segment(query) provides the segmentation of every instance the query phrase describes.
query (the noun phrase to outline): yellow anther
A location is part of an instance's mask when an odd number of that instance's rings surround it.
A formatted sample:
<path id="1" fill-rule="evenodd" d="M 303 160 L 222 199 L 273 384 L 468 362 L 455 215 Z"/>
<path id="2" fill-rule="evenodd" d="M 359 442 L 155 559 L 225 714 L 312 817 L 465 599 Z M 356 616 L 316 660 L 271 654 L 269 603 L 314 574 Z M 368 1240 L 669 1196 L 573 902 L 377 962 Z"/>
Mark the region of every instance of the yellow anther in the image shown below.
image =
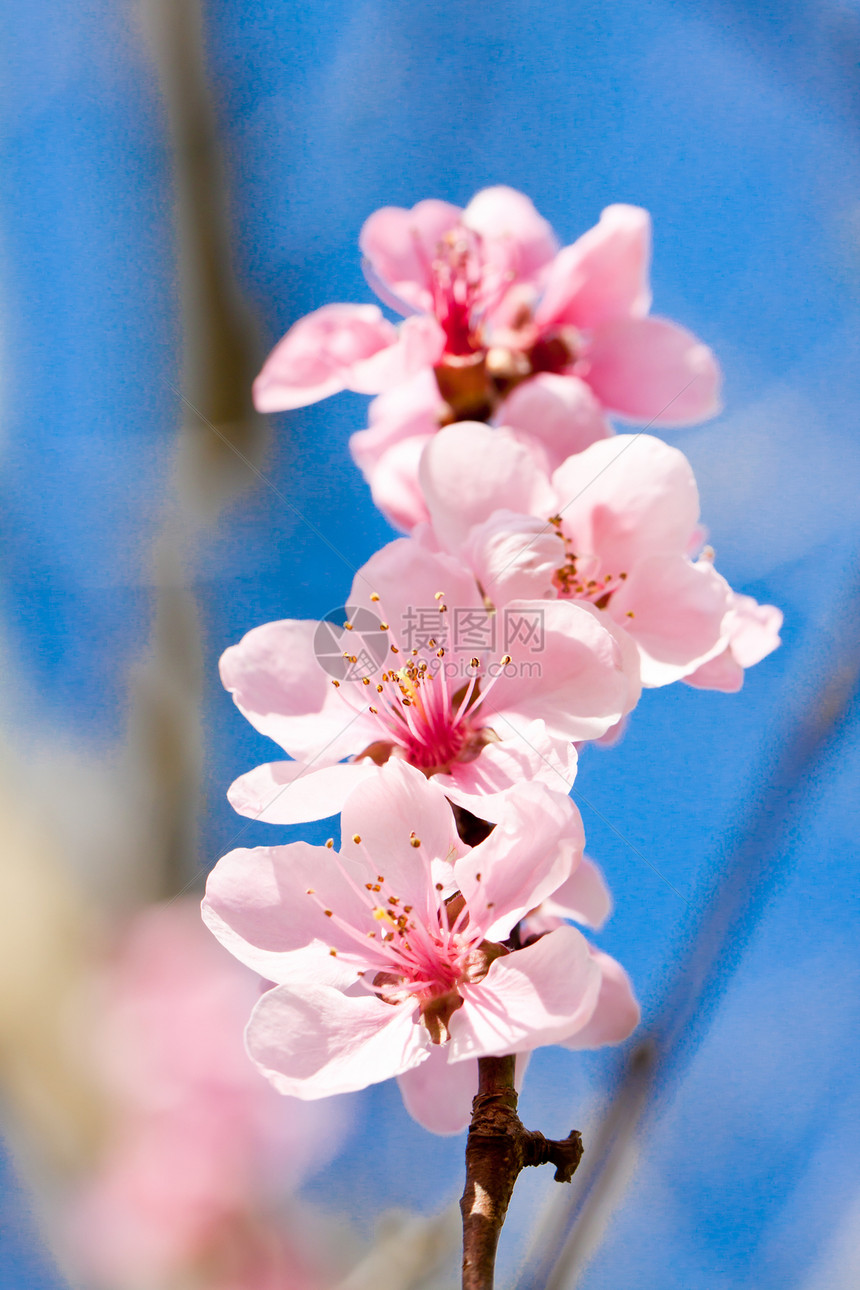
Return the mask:
<path id="1" fill-rule="evenodd" d="M 355 834 L 352 839 L 355 844 L 361 844 L 361 837 L 359 834 Z"/>
<path id="2" fill-rule="evenodd" d="M 372 602 L 378 602 L 380 598 L 378 594 L 374 592 L 375 593 L 371 593 L 370 598 Z"/>
<path id="3" fill-rule="evenodd" d="M 433 594 L 436 600 L 441 600 L 444 596 L 445 593 L 443 591 L 439 591 Z"/>
<path id="4" fill-rule="evenodd" d="M 334 841 L 332 837 L 326 840 L 325 846 L 330 849 L 333 849 L 334 845 Z"/>
<path id="5" fill-rule="evenodd" d="M 333 911 L 325 908 L 324 913 L 327 917 L 333 917 Z"/>
<path id="6" fill-rule="evenodd" d="M 315 890 L 310 888 L 306 890 L 306 894 L 311 895 L 315 894 Z"/>
<path id="7" fill-rule="evenodd" d="M 337 680 L 332 680 L 332 684 L 335 688 L 339 688 L 341 683 Z"/>
<path id="8" fill-rule="evenodd" d="M 397 926 L 394 919 L 393 919 L 388 911 L 381 907 L 378 907 L 373 910 L 373 916 L 375 920 L 380 922 L 384 921 L 393 927 Z"/>
<path id="9" fill-rule="evenodd" d="M 501 659 L 501 665 L 506 666 L 510 664 L 512 660 L 511 656 L 508 654 L 504 654 Z"/>
<path id="10" fill-rule="evenodd" d="M 416 837 L 412 837 L 410 840 L 410 845 L 414 848 L 418 848 L 422 845 L 420 839 Z"/>
<path id="11" fill-rule="evenodd" d="M 349 630 L 349 631 L 353 630 L 353 624 L 349 622 L 345 622 L 344 625 L 344 629 Z"/>

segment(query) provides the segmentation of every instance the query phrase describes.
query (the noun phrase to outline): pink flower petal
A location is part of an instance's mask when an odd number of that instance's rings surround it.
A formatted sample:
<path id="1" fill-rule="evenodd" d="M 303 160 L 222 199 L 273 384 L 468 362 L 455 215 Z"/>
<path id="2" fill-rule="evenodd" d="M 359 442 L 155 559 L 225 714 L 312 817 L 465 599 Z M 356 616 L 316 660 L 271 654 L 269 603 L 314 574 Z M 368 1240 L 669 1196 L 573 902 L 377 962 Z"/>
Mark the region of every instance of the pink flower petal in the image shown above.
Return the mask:
<path id="1" fill-rule="evenodd" d="M 682 453 L 651 435 L 619 435 L 595 444 L 569 459 L 552 475 L 563 529 L 579 559 L 596 554 L 602 567 L 615 577 L 628 572 L 644 557 L 675 552 L 685 554 L 699 518 L 699 496 L 693 471 Z"/>
<path id="2" fill-rule="evenodd" d="M 633 637 L 642 652 L 642 679 L 645 686 L 667 684 L 679 679 L 718 645 L 730 594 L 728 585 L 707 561 L 694 564 L 681 554 L 649 556 L 633 568 L 627 581 L 613 595 L 608 611 Z"/>
<path id="3" fill-rule="evenodd" d="M 398 338 L 396 329 L 374 305 L 333 304 L 324 307 L 299 320 L 275 347 L 267 359 L 253 386 L 254 404 L 260 412 L 273 412 L 306 406 L 339 391 L 349 385 L 353 367 L 396 344 Z"/>
<path id="4" fill-rule="evenodd" d="M 650 317 L 614 320 L 603 324 L 593 333 L 582 374 L 605 407 L 624 417 L 662 426 L 672 426 L 694 423 L 712 417 L 720 410 L 719 393 L 721 374 L 712 351 L 687 330 L 665 319 Z"/>
<path id="5" fill-rule="evenodd" d="M 262 822 L 285 825 L 327 818 L 339 814 L 346 798 L 359 783 L 378 774 L 378 766 L 365 758 L 357 762 L 341 763 L 320 768 L 300 762 L 275 762 L 262 765 L 236 779 L 228 791 L 228 799 L 236 812 Z"/>
<path id="6" fill-rule="evenodd" d="M 494 267 L 510 273 L 520 280 L 533 278 L 552 260 L 559 246 L 550 224 L 539 215 L 531 201 L 520 192 L 505 186 L 496 186 L 482 190 L 472 198 L 462 215 L 462 224 L 479 235 L 485 260 Z"/>
<path id="7" fill-rule="evenodd" d="M 600 969 L 601 977 L 600 990 L 596 1006 L 589 1020 L 571 1036 L 561 1041 L 563 1046 L 572 1049 L 596 1048 L 604 1045 L 620 1043 L 629 1036 L 639 1023 L 641 1013 L 628 976 L 615 959 L 591 946 L 592 959 Z"/>
<path id="8" fill-rule="evenodd" d="M 525 435 L 538 442 L 544 450 L 546 466 L 550 473 L 572 454 L 581 452 L 593 443 L 612 436 L 613 432 L 600 404 L 588 384 L 576 376 L 541 373 L 517 386 L 499 408 L 496 417 L 499 424 L 516 431 L 518 439 Z"/>
<path id="9" fill-rule="evenodd" d="M 307 1100 L 353 1091 L 398 1075 L 425 1060 L 429 1042 L 425 1032 L 413 1022 L 414 1007 L 409 1004 L 392 1006 L 373 996 L 350 997 L 331 987 L 305 982 L 300 993 L 283 985 L 263 995 L 253 1011 L 246 1033 L 248 1051 L 254 1061 L 280 1092 Z"/>
<path id="10" fill-rule="evenodd" d="M 742 688 L 744 680 L 744 669 L 734 656 L 730 646 L 726 646 L 721 652 L 701 665 L 694 671 L 683 677 L 684 682 L 694 688 L 719 691 L 725 693 L 736 693 Z"/>
<path id="11" fill-rule="evenodd" d="M 376 211 L 366 220 L 359 237 L 360 250 L 384 284 L 408 306 L 429 313 L 433 304 L 430 269 L 440 243 L 445 236 L 459 225 L 462 213 L 460 208 L 439 200 L 429 199 L 420 202 L 410 210 L 397 207 L 386 207 Z"/>
<path id="12" fill-rule="evenodd" d="M 395 444 L 381 456 L 369 474 L 369 482 L 374 503 L 394 527 L 408 533 L 418 525 L 429 521 L 429 515 L 419 481 L 420 463 L 424 449 L 431 440 L 432 435 L 408 438 Z"/>
<path id="13" fill-rule="evenodd" d="M 430 863 L 435 860 L 450 861 L 465 849 L 458 836 L 452 810 L 439 786 L 420 771 L 400 760 L 393 759 L 377 770 L 374 779 L 361 785 L 344 804 L 342 815 L 342 854 L 356 857 L 368 855 L 384 878 L 386 895 L 393 894 L 404 904 L 424 910 L 432 890 L 432 882 L 428 877 Z M 413 847 L 413 839 L 420 841 L 420 848 Z M 360 845 L 353 843 L 354 835 L 360 838 Z"/>
<path id="14" fill-rule="evenodd" d="M 555 599 L 557 595 L 554 577 L 564 556 L 555 528 L 539 517 L 498 510 L 490 518 L 472 529 L 465 546 L 461 548 L 461 556 L 474 572 L 487 597 L 497 609 L 516 599 Z"/>
<path id="15" fill-rule="evenodd" d="M 513 660 L 498 676 L 483 707 L 485 721 L 493 726 L 495 713 L 501 721 L 496 733 L 506 738 L 505 716 L 545 720 L 550 735 L 573 740 L 596 739 L 634 705 L 639 696 L 638 662 L 633 674 L 613 633 L 585 607 L 569 602 L 521 602 L 507 606 L 508 625 L 517 621 L 542 623 L 542 648 L 512 647 Z"/>
<path id="16" fill-rule="evenodd" d="M 445 344 L 444 332 L 434 318 L 425 315 L 406 319 L 399 327 L 394 342 L 361 360 L 353 362 L 344 375 L 344 383 L 347 388 L 361 393 L 372 394 L 387 390 L 409 380 L 424 369 L 433 365 L 441 357 Z"/>
<path id="17" fill-rule="evenodd" d="M 359 717 L 339 698 L 330 678 L 315 657 L 314 642 L 320 624 L 312 621 L 284 620 L 255 627 L 223 654 L 220 662 L 221 678 L 240 710 L 257 730 L 279 743 L 295 760 L 312 760 L 317 769 L 364 749 L 377 736 L 375 726 L 366 716 Z"/>
<path id="18" fill-rule="evenodd" d="M 527 948 L 495 960 L 483 981 L 459 987 L 465 1003 L 451 1018 L 451 1060 L 456 1061 L 478 1056 L 526 1050 L 567 1038 L 586 1024 L 596 1005 L 601 983 L 601 971 L 590 955 L 587 941 L 572 927 L 560 927 Z"/>
<path id="19" fill-rule="evenodd" d="M 544 471 L 534 453 L 511 435 L 478 422 L 461 422 L 442 429 L 426 447 L 420 467 L 420 480 L 434 528 L 440 540 L 449 550 L 457 551 L 467 538 L 470 528 L 488 519 L 494 511 L 503 509 L 523 513 L 551 513 L 554 499 Z"/>
<path id="20" fill-rule="evenodd" d="M 478 1071 L 477 1060 L 449 1063 L 447 1047 L 432 1046 L 428 1059 L 398 1077 L 398 1083 L 406 1110 L 420 1124 L 431 1132 L 446 1136 L 459 1133 L 468 1127 L 471 1117 L 472 1101 L 478 1089 Z"/>
<path id="21" fill-rule="evenodd" d="M 384 614 L 389 625 L 392 644 L 398 647 L 401 655 L 391 654 L 390 665 L 395 668 L 402 666 L 408 651 L 416 646 L 419 636 L 419 619 L 427 618 L 439 623 L 439 633 L 452 632 L 455 609 L 484 609 L 473 575 L 459 561 L 444 553 L 436 553 L 414 541 L 404 538 L 393 541 L 374 554 L 359 572 L 353 584 L 350 604 L 363 605 L 376 614 Z M 457 652 L 449 640 L 448 654 L 449 662 L 456 658 Z M 450 683 L 457 689 L 464 682 L 458 679 Z M 434 652 L 425 648 L 423 654 L 433 657 Z M 442 604 L 450 606 L 447 611 L 439 610 Z M 378 595 L 378 601 L 371 600 L 372 593 Z"/>
<path id="22" fill-rule="evenodd" d="M 783 614 L 776 606 L 758 604 L 753 598 L 732 592 L 729 611 L 723 624 L 723 637 L 729 639 L 725 648 L 683 679 L 696 688 L 713 689 L 729 692 L 737 692 L 743 684 L 745 668 L 753 666 L 779 646 Z"/>
<path id="23" fill-rule="evenodd" d="M 558 889 L 581 859 L 585 838 L 579 811 L 564 793 L 534 783 L 518 785 L 507 794 L 505 811 L 487 839 L 454 863 L 455 880 L 469 907 L 470 925 L 483 927 L 486 939 L 500 942 L 509 935 L 512 928 L 525 914 Z"/>
<path id="24" fill-rule="evenodd" d="M 548 915 L 569 919 L 595 929 L 601 928 L 612 911 L 612 899 L 604 878 L 598 866 L 587 856 L 583 856 L 569 878 L 542 902 L 542 911 Z"/>
<path id="25" fill-rule="evenodd" d="M 542 327 L 567 324 L 588 329 L 617 318 L 641 317 L 648 313 L 651 299 L 648 277 L 650 261 L 651 227 L 649 214 L 641 208 L 618 204 L 605 208 L 598 224 L 558 254 L 549 272 L 543 298 L 536 313 L 536 322 Z"/>
<path id="26" fill-rule="evenodd" d="M 497 822 L 504 816 L 508 792 L 516 785 L 525 782 L 542 783 L 556 792 L 567 793 L 575 780 L 577 761 L 576 749 L 569 741 L 550 737 L 543 721 L 526 722 L 507 713 L 504 721 L 499 720 L 496 732 L 502 741 L 488 743 L 473 761 L 455 763 L 449 775 L 441 774 L 435 777 L 450 800 L 464 807 L 486 821 Z"/>
<path id="27" fill-rule="evenodd" d="M 356 463 L 369 481 L 373 470 L 384 454 L 396 444 L 416 436 L 424 440 L 438 430 L 442 402 L 435 376 L 432 371 L 421 371 L 409 381 L 396 385 L 373 400 L 368 408 L 369 428 L 353 435 L 350 440 L 350 449 Z"/>
<path id="28" fill-rule="evenodd" d="M 334 920 L 325 917 L 324 907 L 333 908 L 350 923 L 362 927 L 367 921 L 367 906 L 343 874 L 329 849 L 298 842 L 284 846 L 234 850 L 220 859 L 208 877 L 202 909 L 203 919 L 210 930 L 234 956 L 268 980 L 282 982 L 294 979 L 308 959 L 319 965 L 312 972 L 317 979 L 354 981 L 357 973 L 327 954 L 330 947 L 353 953 L 356 944 Z M 310 887 L 320 899 L 316 900 L 307 894 Z"/>

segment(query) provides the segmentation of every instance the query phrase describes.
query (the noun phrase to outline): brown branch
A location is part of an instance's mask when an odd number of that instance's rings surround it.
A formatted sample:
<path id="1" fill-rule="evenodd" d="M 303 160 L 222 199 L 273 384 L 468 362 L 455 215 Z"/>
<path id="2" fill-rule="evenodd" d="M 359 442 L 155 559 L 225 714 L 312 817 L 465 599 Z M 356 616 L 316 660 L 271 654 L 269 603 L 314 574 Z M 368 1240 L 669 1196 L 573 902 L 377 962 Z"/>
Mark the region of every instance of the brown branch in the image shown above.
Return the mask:
<path id="1" fill-rule="evenodd" d="M 517 1177 L 524 1167 L 550 1163 L 556 1166 L 555 1181 L 570 1182 L 582 1155 L 581 1136 L 575 1131 L 562 1141 L 547 1140 L 543 1134 L 525 1129 L 517 1113 L 517 1095 L 514 1085 L 515 1055 L 479 1058 L 479 1090 L 473 1101 L 472 1116 L 466 1147 L 466 1184 L 460 1204 L 463 1223 L 463 1290 L 492 1290 L 498 1240 Z"/>

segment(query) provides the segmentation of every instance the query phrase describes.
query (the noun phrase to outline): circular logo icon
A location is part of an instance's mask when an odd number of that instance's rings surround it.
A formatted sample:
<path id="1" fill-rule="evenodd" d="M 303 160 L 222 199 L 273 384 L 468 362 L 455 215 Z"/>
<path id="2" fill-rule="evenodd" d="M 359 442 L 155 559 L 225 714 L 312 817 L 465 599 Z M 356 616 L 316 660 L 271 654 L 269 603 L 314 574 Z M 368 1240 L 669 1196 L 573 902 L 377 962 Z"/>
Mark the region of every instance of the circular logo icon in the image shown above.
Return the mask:
<path id="1" fill-rule="evenodd" d="M 377 675 L 386 659 L 390 645 L 388 634 L 381 626 L 381 621 L 367 608 L 346 606 L 329 612 L 318 624 L 314 637 L 314 652 L 319 664 L 328 675 L 337 680 L 359 682 Z"/>

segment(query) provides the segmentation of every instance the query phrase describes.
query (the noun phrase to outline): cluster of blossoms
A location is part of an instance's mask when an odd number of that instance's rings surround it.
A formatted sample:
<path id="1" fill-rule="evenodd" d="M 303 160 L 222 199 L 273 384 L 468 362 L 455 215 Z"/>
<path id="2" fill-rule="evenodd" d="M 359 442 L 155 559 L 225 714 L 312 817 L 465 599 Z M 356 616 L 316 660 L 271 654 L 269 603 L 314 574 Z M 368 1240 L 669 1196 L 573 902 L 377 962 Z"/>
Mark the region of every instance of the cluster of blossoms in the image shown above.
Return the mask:
<path id="1" fill-rule="evenodd" d="M 581 1048 L 621 1042 L 638 1023 L 638 1007 L 625 971 L 571 924 L 600 928 L 612 905 L 601 873 L 583 853 L 583 826 L 569 795 L 581 745 L 615 735 L 646 688 L 682 681 L 703 688 L 737 690 L 745 670 L 779 644 L 780 612 L 732 592 L 705 546 L 695 478 L 683 454 L 650 434 L 615 434 L 610 414 L 662 426 L 695 422 L 718 410 L 719 370 L 710 350 L 682 327 L 649 314 L 649 219 L 638 207 L 610 206 L 596 227 L 564 249 L 527 198 L 507 188 L 490 188 L 462 209 L 437 200 L 377 211 L 360 233 L 367 277 L 384 303 L 406 317 L 396 326 L 374 305 L 328 305 L 295 324 L 271 354 L 254 387 L 261 411 L 294 409 L 346 388 L 375 395 L 368 428 L 353 436 L 351 448 L 381 510 L 404 532 L 357 571 L 342 626 L 289 619 L 255 628 L 222 657 L 222 678 L 243 714 L 289 756 L 243 775 L 229 791 L 237 812 L 278 825 L 340 816 L 342 844 L 277 846 L 231 852 L 208 880 L 203 919 L 233 954 L 272 983 L 255 1007 L 246 1035 L 247 1050 L 278 1090 L 312 1100 L 397 1076 L 408 1111 L 435 1132 L 457 1132 L 468 1123 L 479 1058 L 516 1053 L 519 1079 L 530 1051 L 546 1043 Z"/>

